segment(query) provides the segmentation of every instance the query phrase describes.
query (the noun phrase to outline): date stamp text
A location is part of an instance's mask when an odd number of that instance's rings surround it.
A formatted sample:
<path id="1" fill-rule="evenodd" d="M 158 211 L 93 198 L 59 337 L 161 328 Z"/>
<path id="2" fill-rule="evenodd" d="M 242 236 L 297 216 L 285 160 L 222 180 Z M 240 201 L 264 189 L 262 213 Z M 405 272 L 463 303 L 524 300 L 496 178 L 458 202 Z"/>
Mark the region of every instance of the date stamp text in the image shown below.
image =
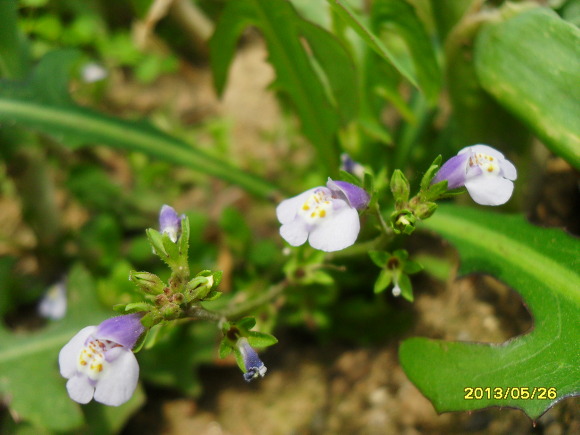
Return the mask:
<path id="1" fill-rule="evenodd" d="M 494 387 L 464 387 L 464 400 L 481 400 L 488 399 L 505 400 L 509 399 L 518 400 L 552 400 L 557 398 L 557 389 L 554 387 Z"/>

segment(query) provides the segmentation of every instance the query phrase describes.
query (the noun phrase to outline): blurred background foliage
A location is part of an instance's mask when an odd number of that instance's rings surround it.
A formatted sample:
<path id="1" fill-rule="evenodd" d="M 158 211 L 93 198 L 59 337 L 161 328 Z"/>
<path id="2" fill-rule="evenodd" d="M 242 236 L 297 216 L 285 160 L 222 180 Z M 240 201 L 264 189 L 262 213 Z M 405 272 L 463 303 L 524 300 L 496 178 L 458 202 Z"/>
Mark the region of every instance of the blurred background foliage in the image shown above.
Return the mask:
<path id="1" fill-rule="evenodd" d="M 293 195 L 337 175 L 341 152 L 346 152 L 375 176 L 376 189 L 384 189 L 394 168 L 402 168 L 415 187 L 437 153 L 449 157 L 468 144 L 487 143 L 498 148 L 519 165 L 517 196 L 504 210 L 532 213 L 532 200 L 542 180 L 536 162 L 549 155 L 537 139 L 576 168 L 580 167 L 578 128 L 578 46 L 579 2 L 572 0 L 521 2 L 444 0 L 374 1 L 271 1 L 180 0 L 168 1 L 132 0 L 113 2 L 106 0 L 8 0 L 0 3 L 0 56 L 1 94 L 10 105 L 0 106 L 0 315 L 4 319 L 0 338 L 36 333 L 55 338 L 108 316 L 111 305 L 139 301 L 135 286 L 127 280 L 129 270 L 147 270 L 165 279 L 169 272 L 152 255 L 143 229 L 155 226 L 160 205 L 170 204 L 190 218 L 190 270 L 217 269 L 225 271 L 220 290 L 226 294 L 214 307 L 245 301 L 285 276 L 300 272 L 301 285 L 286 297 L 284 307 L 265 306 L 256 314 L 262 331 L 271 332 L 276 325 L 307 331 L 318 339 L 360 344 L 379 343 L 407 329 L 413 317 L 387 294 L 373 295 L 371 290 L 378 272 L 366 257 L 334 255 L 352 274 L 325 262 L 325 257 L 306 246 L 284 254 L 274 215 L 274 202 L 287 193 Z M 218 330 L 211 324 L 188 324 L 160 330 L 156 345 L 139 356 L 144 381 L 192 395 L 201 393 L 196 367 L 215 362 Z M 2 430 L 11 433 L 41 430 L 70 431 L 89 423 L 98 433 L 115 432 L 146 399 L 141 389 L 132 401 L 115 411 L 104 411 L 97 404 L 81 409 L 61 398 L 60 416 L 70 413 L 71 419 L 49 419 L 50 410 L 34 412 L 38 404 L 17 405 L 12 415 L 4 408 Z M 36 315 L 36 305 L 50 285 L 64 279 L 79 311 L 62 323 L 47 321 Z M 234 57 L 256 41 L 264 41 L 258 55 L 268 60 L 274 72 L 253 82 L 234 82 Z M 432 274 L 446 280 L 453 265 L 435 253 L 423 252 L 424 266 Z M 235 92 L 259 86 L 275 91 L 279 102 L 242 100 Z M 53 366 L 42 373 L 51 378 L 55 398 L 67 394 Z M 368 240 L 376 223 L 370 218 L 359 239 Z M 565 64 L 562 75 L 553 81 L 553 64 Z M 519 16 L 518 28 L 504 25 L 511 16 Z M 378 326 L 363 335 L 358 332 L 369 322 Z M 546 43 L 534 28 L 555 36 Z M 29 113 L 17 112 L 15 103 L 27 105 Z M 533 59 L 536 76 L 525 75 Z M 514 49 L 521 57 L 502 61 Z M 381 204 L 388 210 L 392 200 L 383 196 Z M 31 371 L 47 362 L 37 357 Z"/>

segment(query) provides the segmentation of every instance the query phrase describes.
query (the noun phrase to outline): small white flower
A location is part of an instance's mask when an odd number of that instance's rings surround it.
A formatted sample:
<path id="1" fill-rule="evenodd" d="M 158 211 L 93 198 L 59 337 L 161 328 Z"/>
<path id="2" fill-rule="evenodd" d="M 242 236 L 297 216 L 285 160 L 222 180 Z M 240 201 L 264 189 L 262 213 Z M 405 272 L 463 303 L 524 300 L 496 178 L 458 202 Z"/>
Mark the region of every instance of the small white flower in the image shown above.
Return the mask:
<path id="1" fill-rule="evenodd" d="M 398 282 L 394 282 L 394 285 L 392 291 L 393 296 L 397 297 L 401 295 L 402 292 Z"/>
<path id="2" fill-rule="evenodd" d="M 119 406 L 130 399 L 137 385 L 139 374 L 139 367 L 136 359 L 131 349 L 144 331 L 140 321 L 142 314 L 137 313 L 107 319 L 98 326 L 89 326 L 84 328 L 71 339 L 61 350 L 59 356 L 60 375 L 68 379 L 67 390 L 71 399 L 82 404 L 90 402 L 93 398 L 98 402 L 111 406 Z"/>
<path id="3" fill-rule="evenodd" d="M 443 165 L 431 183 L 433 184 L 447 179 L 449 190 L 465 186 L 473 200 L 482 205 L 502 205 L 510 199 L 514 188 L 513 180 L 517 179 L 517 171 L 514 165 L 504 157 L 502 153 L 489 146 L 478 144 L 460 150 L 457 156 L 451 158 Z"/>
<path id="4" fill-rule="evenodd" d="M 362 189 L 349 183 L 340 181 L 335 182 L 329 179 L 326 187 L 315 187 L 299 195 L 281 202 L 276 209 L 278 219 L 282 225 L 280 229 L 281 236 L 292 246 L 300 246 L 308 240 L 311 246 L 317 249 L 328 252 L 340 250 L 354 244 L 360 230 L 360 223 L 357 209 L 364 209 L 368 204 L 370 196 Z"/>
<path id="5" fill-rule="evenodd" d="M 66 286 L 64 282 L 59 282 L 49 287 L 38 306 L 38 312 L 43 317 L 54 320 L 60 320 L 65 316 L 67 307 L 67 301 Z"/>
<path id="6" fill-rule="evenodd" d="M 84 65 L 81 70 L 81 76 L 83 80 L 87 83 L 93 83 L 102 80 L 106 78 L 108 74 L 106 69 L 101 65 L 97 63 L 93 62 L 89 62 Z"/>

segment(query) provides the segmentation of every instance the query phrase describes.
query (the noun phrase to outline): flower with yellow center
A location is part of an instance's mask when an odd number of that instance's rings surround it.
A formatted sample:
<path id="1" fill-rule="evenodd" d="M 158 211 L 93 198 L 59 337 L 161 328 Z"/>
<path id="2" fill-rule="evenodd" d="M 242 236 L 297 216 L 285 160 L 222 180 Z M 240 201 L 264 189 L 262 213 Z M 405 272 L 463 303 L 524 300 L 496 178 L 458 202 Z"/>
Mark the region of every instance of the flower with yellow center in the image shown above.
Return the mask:
<path id="1" fill-rule="evenodd" d="M 59 355 L 59 363 L 61 375 L 68 379 L 67 388 L 70 397 L 78 403 L 86 404 L 93 398 L 97 401 L 106 405 L 118 406 L 130 399 L 136 387 L 139 374 L 139 368 L 136 358 L 131 350 L 145 329 L 140 323 L 141 315 L 137 313 L 107 319 L 98 326 L 89 326 L 84 328 L 78 333 L 64 346 Z"/>
<path id="2" fill-rule="evenodd" d="M 308 190 L 299 195 L 281 202 L 276 209 L 277 216 L 282 225 L 280 229 L 281 236 L 292 246 L 300 246 L 308 240 L 312 247 L 329 252 L 343 249 L 351 245 L 355 242 L 360 230 L 360 224 L 358 210 L 365 209 L 370 199 L 368 194 L 361 188 L 346 182 L 329 180 L 326 187 L 316 187 Z"/>
<path id="3" fill-rule="evenodd" d="M 449 189 L 455 189 L 464 186 L 475 202 L 484 205 L 501 205 L 508 201 L 513 192 L 514 186 L 513 182 L 517 177 L 517 171 L 514 165 L 504 157 L 502 153 L 489 146 L 479 144 L 462 149 L 458 154 L 447 161 L 441 168 L 433 180 L 432 184 L 447 180 Z"/>

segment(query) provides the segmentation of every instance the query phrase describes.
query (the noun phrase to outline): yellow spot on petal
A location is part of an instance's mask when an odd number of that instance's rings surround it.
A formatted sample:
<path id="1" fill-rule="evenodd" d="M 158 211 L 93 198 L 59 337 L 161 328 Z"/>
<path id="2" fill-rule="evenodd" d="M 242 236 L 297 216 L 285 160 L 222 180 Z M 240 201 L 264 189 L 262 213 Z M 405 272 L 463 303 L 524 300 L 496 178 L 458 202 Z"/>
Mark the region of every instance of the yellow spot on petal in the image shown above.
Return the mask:
<path id="1" fill-rule="evenodd" d="M 310 209 L 310 207 L 306 204 L 304 204 L 302 208 L 302 209 L 306 211 Z"/>
<path id="2" fill-rule="evenodd" d="M 82 360 L 80 362 L 81 365 L 85 366 L 87 363 L 86 361 Z"/>
<path id="3" fill-rule="evenodd" d="M 319 215 L 320 218 L 324 218 L 326 215 L 326 211 L 324 210 L 320 210 Z"/>
<path id="4" fill-rule="evenodd" d="M 313 218 L 317 215 L 316 214 L 314 211 L 313 214 L 312 212 L 310 217 Z"/>

